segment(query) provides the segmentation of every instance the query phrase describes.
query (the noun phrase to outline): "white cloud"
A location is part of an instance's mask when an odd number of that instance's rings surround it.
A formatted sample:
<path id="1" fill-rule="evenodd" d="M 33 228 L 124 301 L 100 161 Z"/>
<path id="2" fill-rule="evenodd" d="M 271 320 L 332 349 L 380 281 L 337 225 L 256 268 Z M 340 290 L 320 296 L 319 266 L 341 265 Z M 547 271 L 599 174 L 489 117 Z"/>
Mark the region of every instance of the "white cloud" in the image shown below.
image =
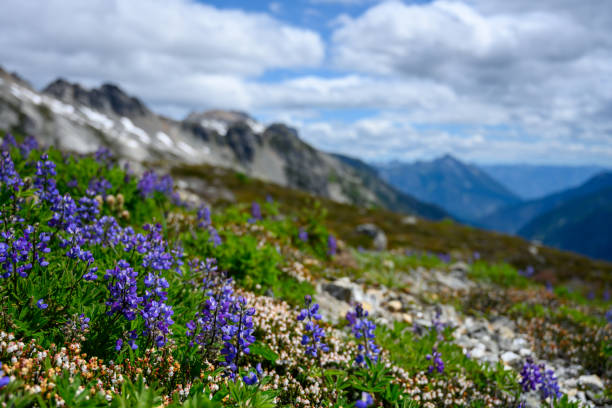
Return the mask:
<path id="1" fill-rule="evenodd" d="M 166 114 L 178 117 L 193 109 L 224 108 L 245 110 L 268 119 L 282 119 L 298 126 L 307 140 L 320 147 L 373 159 L 378 157 L 417 158 L 449 152 L 474 160 L 592 161 L 604 164 L 612 162 L 612 11 L 609 0 L 574 1 L 570 0 L 492 0 L 438 1 L 420 4 L 396 1 L 342 0 L 312 0 L 303 6 L 303 14 L 318 13 L 317 18 L 331 21 L 332 36 L 327 45 L 317 32 L 291 25 L 267 14 L 214 8 L 191 0 L 87 0 L 4 0 L 0 18 L 0 63 L 40 86 L 60 75 L 91 85 L 112 80 Z M 329 16 L 323 3 L 372 5 L 362 16 Z M 288 74 L 287 79 L 260 78 L 276 68 Z M 270 13 L 278 13 L 280 2 L 267 3 Z M 368 111 L 359 116 L 353 111 Z"/>
<path id="2" fill-rule="evenodd" d="M 132 0 L 128 1 L 114 0 L 44 0 L 35 1 L 5 0 L 0 15 L 0 61 L 39 83 L 58 73 L 68 76 L 96 80 L 112 80 L 130 84 L 147 82 L 151 87 L 159 81 L 183 79 L 197 83 L 203 75 L 246 77 L 259 75 L 269 68 L 316 67 L 324 58 L 324 45 L 319 35 L 312 31 L 291 26 L 262 13 L 248 13 L 238 10 L 222 10 L 190 0 Z"/>

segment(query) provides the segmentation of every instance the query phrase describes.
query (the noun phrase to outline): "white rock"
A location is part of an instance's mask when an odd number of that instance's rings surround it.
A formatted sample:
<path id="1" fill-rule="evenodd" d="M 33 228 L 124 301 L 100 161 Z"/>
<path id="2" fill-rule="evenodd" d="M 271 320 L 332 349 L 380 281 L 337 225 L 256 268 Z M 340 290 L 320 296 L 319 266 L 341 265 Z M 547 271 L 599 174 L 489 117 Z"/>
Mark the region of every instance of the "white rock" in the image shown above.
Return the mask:
<path id="1" fill-rule="evenodd" d="M 387 307 L 390 311 L 395 312 L 399 312 L 403 310 L 402 303 L 398 300 L 392 300 L 387 303 Z"/>
<path id="2" fill-rule="evenodd" d="M 588 389 L 592 390 L 596 392 L 601 392 L 604 387 L 602 380 L 596 375 L 583 375 L 578 378 L 578 384 Z"/>
<path id="3" fill-rule="evenodd" d="M 529 356 L 533 353 L 532 352 L 530 349 L 526 348 L 521 348 L 519 351 L 520 356 L 524 357 Z"/>
<path id="4" fill-rule="evenodd" d="M 509 351 L 504 353 L 501 356 L 501 358 L 504 363 L 511 364 L 516 361 L 520 359 L 520 356 L 513 352 Z"/>
<path id="5" fill-rule="evenodd" d="M 485 356 L 485 347 L 483 344 L 479 343 L 471 350 L 470 355 L 472 358 L 481 359 Z"/>

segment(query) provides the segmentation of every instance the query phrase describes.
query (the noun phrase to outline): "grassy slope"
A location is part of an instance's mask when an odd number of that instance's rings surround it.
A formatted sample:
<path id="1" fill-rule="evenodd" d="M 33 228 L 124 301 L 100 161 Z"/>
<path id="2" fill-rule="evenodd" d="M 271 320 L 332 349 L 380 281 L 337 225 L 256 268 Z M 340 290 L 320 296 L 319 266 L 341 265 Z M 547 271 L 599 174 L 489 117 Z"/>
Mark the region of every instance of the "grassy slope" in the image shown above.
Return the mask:
<path id="1" fill-rule="evenodd" d="M 316 198 L 309 194 L 247 177 L 230 170 L 205 166 L 192 166 L 173 169 L 172 175 L 179 177 L 197 177 L 218 189 L 225 188 L 231 191 L 239 202 L 249 202 L 255 200 L 263 200 L 269 195 L 279 202 L 284 211 L 294 208 L 310 208 L 316 200 L 327 210 L 327 225 L 350 245 L 369 247 L 370 239 L 355 232 L 355 227 L 362 223 L 371 222 L 383 229 L 387 236 L 390 248 L 402 248 L 435 253 L 459 253 L 466 258 L 472 257 L 472 251 L 478 251 L 482 258 L 496 262 L 507 262 L 520 269 L 532 265 L 536 270 L 536 280 L 550 281 L 554 284 L 569 281 L 585 283 L 590 286 L 596 287 L 609 286 L 612 282 L 612 263 L 593 260 L 580 255 L 547 247 L 538 247 L 537 254 L 530 252 L 531 243 L 521 238 L 483 230 L 458 224 L 450 220 L 434 222 L 420 219 L 414 224 L 405 223 L 405 215 L 381 209 L 365 209 L 320 198 Z M 208 194 L 207 199 L 218 205 L 229 204 L 214 194 Z"/>

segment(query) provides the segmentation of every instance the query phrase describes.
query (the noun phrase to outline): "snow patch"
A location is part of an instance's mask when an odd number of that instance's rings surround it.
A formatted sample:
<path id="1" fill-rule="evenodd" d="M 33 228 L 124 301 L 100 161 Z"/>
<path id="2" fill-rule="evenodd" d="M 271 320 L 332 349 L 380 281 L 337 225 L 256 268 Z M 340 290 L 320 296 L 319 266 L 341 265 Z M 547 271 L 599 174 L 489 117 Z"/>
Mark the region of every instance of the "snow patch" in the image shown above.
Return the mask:
<path id="1" fill-rule="evenodd" d="M 23 88 L 15 84 L 12 84 L 10 91 L 15 96 L 20 99 L 27 99 L 37 105 L 42 103 L 42 97 L 33 92 L 26 88 Z"/>
<path id="2" fill-rule="evenodd" d="M 131 148 L 136 149 L 140 148 L 140 144 L 136 141 L 131 139 L 122 138 L 124 139 L 121 139 L 124 144 Z"/>
<path id="3" fill-rule="evenodd" d="M 137 136 L 143 144 L 151 144 L 151 139 L 147 133 L 142 129 L 134 125 L 130 119 L 126 117 L 121 117 L 120 121 L 126 131 Z"/>
<path id="4" fill-rule="evenodd" d="M 156 133 L 156 135 L 157 139 L 161 141 L 164 144 L 169 147 L 173 147 L 173 143 L 172 139 L 165 133 L 160 131 Z"/>
<path id="5" fill-rule="evenodd" d="M 200 125 L 205 128 L 213 130 L 220 134 L 220 135 L 225 136 L 227 133 L 228 129 L 228 125 L 226 122 L 218 120 L 212 119 L 203 119 L 200 121 Z"/>
<path id="6" fill-rule="evenodd" d="M 54 99 L 46 99 L 45 104 L 49 106 L 49 107 L 55 114 L 72 117 L 75 113 L 75 108 L 71 105 L 66 104 Z"/>
<path id="7" fill-rule="evenodd" d="M 263 133 L 265 129 L 265 126 L 262 124 L 251 119 L 248 119 L 246 123 L 251 129 L 254 133 Z"/>
<path id="8" fill-rule="evenodd" d="M 180 141 L 176 144 L 178 144 L 178 147 L 184 151 L 189 154 L 195 154 L 195 150 L 189 145 L 186 143 L 182 141 Z"/>
<path id="9" fill-rule="evenodd" d="M 96 128 L 100 129 L 100 128 L 104 129 L 109 130 L 114 127 L 114 121 L 107 116 L 91 109 L 87 107 L 83 106 L 84 107 L 80 107 L 80 110 L 92 124 Z"/>

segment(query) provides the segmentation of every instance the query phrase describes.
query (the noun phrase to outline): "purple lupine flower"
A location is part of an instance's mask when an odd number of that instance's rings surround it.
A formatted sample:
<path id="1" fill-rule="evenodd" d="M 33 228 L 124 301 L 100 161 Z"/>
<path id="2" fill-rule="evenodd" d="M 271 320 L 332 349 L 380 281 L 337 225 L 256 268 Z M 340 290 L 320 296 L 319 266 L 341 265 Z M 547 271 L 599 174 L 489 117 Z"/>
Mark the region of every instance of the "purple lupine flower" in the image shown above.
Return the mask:
<path id="1" fill-rule="evenodd" d="M 17 146 L 17 143 L 14 137 L 11 133 L 6 133 L 3 139 L 2 138 L 2 143 L 0 146 L 0 150 L 8 152 L 10 149 Z"/>
<path id="2" fill-rule="evenodd" d="M 519 275 L 523 276 L 527 278 L 530 278 L 534 275 L 535 271 L 535 270 L 532 265 L 528 265 L 525 269 L 526 270 L 520 270 L 518 271 Z"/>
<path id="3" fill-rule="evenodd" d="M 551 282 L 546 282 L 546 289 L 549 293 L 553 293 L 553 284 L 552 286 Z"/>
<path id="4" fill-rule="evenodd" d="M 249 385 L 253 385 L 257 383 L 258 381 L 257 375 L 255 373 L 251 372 L 247 375 L 243 376 L 243 380 L 245 384 Z"/>
<path id="5" fill-rule="evenodd" d="M 223 348 L 220 352 L 224 359 L 221 364 L 227 368 L 226 374 L 233 379 L 237 370 L 237 361 L 241 353 L 249 354 L 250 351 L 249 346 L 256 340 L 253 334 L 254 329 L 252 316 L 255 314 L 255 308 L 246 308 L 246 300 L 242 297 L 238 295 L 230 305 L 229 313 L 226 319 L 226 324 L 222 329 Z"/>
<path id="6" fill-rule="evenodd" d="M 477 251 L 476 250 L 473 254 L 472 258 L 476 261 L 476 260 L 480 260 L 481 256 L 481 254 Z"/>
<path id="7" fill-rule="evenodd" d="M 144 278 L 144 283 L 146 288 L 142 304 L 141 315 L 145 322 L 145 329 L 144 334 L 154 341 L 157 347 L 163 347 L 167 341 L 167 336 L 170 332 L 169 328 L 174 322 L 171 317 L 174 313 L 172 307 L 166 304 L 167 296 L 166 289 L 170 288 L 167 280 L 159 275 L 150 273 Z"/>
<path id="8" fill-rule="evenodd" d="M 606 312 L 605 317 L 606 319 L 609 324 L 612 324 L 612 308 L 611 308 Z"/>
<path id="9" fill-rule="evenodd" d="M 535 391 L 539 387 L 542 382 L 542 375 L 540 370 L 540 366 L 534 363 L 531 358 L 527 358 L 524 364 L 520 373 L 521 377 L 520 385 L 523 392 Z"/>
<path id="10" fill-rule="evenodd" d="M 262 220 L 261 208 L 259 204 L 256 201 L 252 202 L 251 211 L 251 218 L 247 221 L 250 223 L 254 223 L 258 221 Z"/>
<path id="11" fill-rule="evenodd" d="M 110 309 L 106 312 L 109 316 L 118 313 L 123 314 L 126 319 L 130 321 L 135 319 L 138 311 L 138 306 L 142 303 L 143 298 L 138 296 L 137 291 L 137 283 L 136 279 L 138 272 L 131 268 L 128 262 L 124 260 L 119 260 L 116 266 L 111 269 L 107 269 L 106 274 L 104 277 L 108 282 L 108 287 L 110 295 L 105 305 Z"/>
<path id="12" fill-rule="evenodd" d="M 607 302 L 610 301 L 611 298 L 610 291 L 609 289 L 605 289 L 603 293 L 603 300 Z"/>
<path id="13" fill-rule="evenodd" d="M 217 231 L 214 227 L 211 227 L 209 233 L 210 231 L 210 235 L 209 242 L 212 242 L 214 247 L 216 247 L 222 244 L 222 240 Z"/>
<path id="14" fill-rule="evenodd" d="M 0 361 L 0 388 L 2 388 L 9 384 L 10 380 L 11 379 L 7 376 L 5 376 L 5 374 L 3 370 L 2 369 L 2 364 Z"/>
<path id="15" fill-rule="evenodd" d="M 374 329 L 375 331 L 376 326 L 368 317 L 368 312 L 364 310 L 361 304 L 357 303 L 354 310 L 346 313 L 346 318 L 353 334 L 357 340 L 363 339 L 363 344 L 358 344 L 358 353 L 354 361 L 359 365 L 363 364 L 368 359 L 373 362 L 377 362 L 379 357 L 380 349 L 374 342 L 375 336 Z"/>
<path id="16" fill-rule="evenodd" d="M 305 243 L 308 242 L 308 234 L 306 230 L 304 228 L 300 227 L 298 234 L 298 238 L 303 242 Z"/>
<path id="17" fill-rule="evenodd" d="M 369 407 L 374 403 L 373 398 L 369 393 L 363 392 L 362 391 L 361 398 L 357 401 L 355 403 L 355 408 L 367 408 Z"/>
<path id="18" fill-rule="evenodd" d="M 452 260 L 450 255 L 449 254 L 441 253 L 437 255 L 440 261 L 444 263 L 450 263 L 451 261 Z"/>
<path id="19" fill-rule="evenodd" d="M 19 146 L 21 153 L 24 158 L 27 158 L 32 150 L 35 150 L 39 148 L 39 146 L 38 142 L 34 136 L 28 135 L 24 140 Z"/>
<path id="20" fill-rule="evenodd" d="M 38 194 L 41 199 L 45 201 L 52 202 L 59 193 L 56 186 L 56 181 L 54 177 L 56 176 L 56 166 L 53 161 L 49 160 L 48 155 L 45 153 L 41 155 L 40 159 L 36 164 L 36 172 L 33 181 L 34 187 L 38 190 Z"/>
<path id="21" fill-rule="evenodd" d="M 153 171 L 150 170 L 145 172 L 142 176 L 137 185 L 138 188 L 141 194 L 144 198 L 150 197 L 153 192 L 154 192 L 157 181 L 157 174 Z"/>
<path id="22" fill-rule="evenodd" d="M 207 206 L 202 206 L 198 209 L 197 213 L 198 227 L 202 228 L 206 228 L 210 226 L 211 224 L 211 217 L 210 210 Z"/>
<path id="23" fill-rule="evenodd" d="M 14 164 L 10 155 L 7 151 L 2 151 L 0 163 L 0 183 L 7 186 L 17 192 L 23 185 L 23 181 L 15 169 Z"/>
<path id="24" fill-rule="evenodd" d="M 444 371 L 445 366 L 440 354 L 437 350 L 437 346 L 434 346 L 431 354 L 427 354 L 426 357 L 427 360 L 432 362 L 432 363 L 428 368 L 428 373 L 432 373 L 435 369 L 438 373 L 443 373 Z"/>
<path id="25" fill-rule="evenodd" d="M 328 237 L 328 249 L 327 254 L 331 257 L 335 255 L 337 251 L 337 242 L 335 237 L 331 234 L 329 234 Z"/>
<path id="26" fill-rule="evenodd" d="M 105 197 L 107 190 L 111 189 L 112 185 L 109 181 L 102 177 L 97 177 L 91 179 L 88 186 L 88 190 L 94 194 L 98 194 Z"/>
<path id="27" fill-rule="evenodd" d="M 39 309 L 43 310 L 47 308 L 48 306 L 48 304 L 44 303 L 44 298 L 43 300 L 42 298 L 38 300 L 36 304 Z"/>
<path id="28" fill-rule="evenodd" d="M 100 164 L 110 164 L 113 158 L 113 155 L 111 151 L 107 148 L 103 146 L 100 146 L 96 152 L 94 153 L 94 157 L 96 161 Z"/>
<path id="29" fill-rule="evenodd" d="M 172 177 L 167 174 L 159 178 L 155 185 L 155 190 L 162 193 L 167 196 L 169 196 L 173 193 L 174 185 Z"/>
<path id="30" fill-rule="evenodd" d="M 120 351 L 123 345 L 123 339 L 119 338 L 120 339 L 117 339 L 115 346 L 115 350 L 118 351 Z"/>
<path id="31" fill-rule="evenodd" d="M 437 339 L 440 341 L 444 340 L 443 334 L 445 327 L 446 329 L 447 324 L 441 321 L 440 316 L 441 318 L 441 311 L 440 309 L 436 309 L 435 315 L 433 319 L 432 320 L 432 325 L 435 330 L 437 334 Z"/>
<path id="32" fill-rule="evenodd" d="M 315 322 L 321 319 L 321 315 L 318 311 L 320 306 L 316 303 L 312 304 L 312 299 L 310 295 L 305 295 L 305 308 L 303 308 L 297 317 L 297 321 L 304 321 L 304 333 L 302 337 L 301 344 L 306 347 L 306 354 L 312 357 L 318 357 L 319 351 L 324 352 L 329 352 L 329 347 L 323 341 L 325 337 L 325 331 Z"/>
<path id="33" fill-rule="evenodd" d="M 540 392 L 543 399 L 550 398 L 554 400 L 562 397 L 562 393 L 559 388 L 554 372 L 550 369 L 545 371 L 543 366 L 540 367 L 544 371 L 540 388 Z"/>

